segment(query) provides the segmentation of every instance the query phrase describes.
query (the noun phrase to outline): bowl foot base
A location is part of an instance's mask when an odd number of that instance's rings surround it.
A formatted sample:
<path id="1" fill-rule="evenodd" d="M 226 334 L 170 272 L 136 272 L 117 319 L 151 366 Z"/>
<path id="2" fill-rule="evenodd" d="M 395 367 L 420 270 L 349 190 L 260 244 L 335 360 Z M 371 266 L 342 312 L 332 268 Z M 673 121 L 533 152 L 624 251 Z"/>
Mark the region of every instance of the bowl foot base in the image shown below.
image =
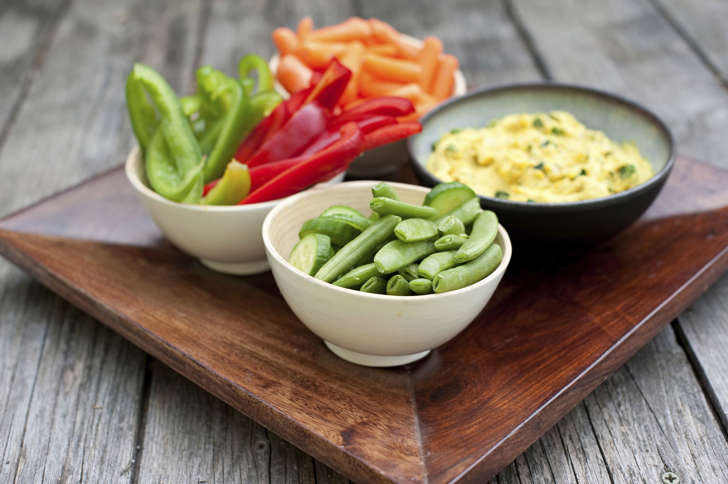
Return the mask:
<path id="1" fill-rule="evenodd" d="M 430 353 L 430 350 L 406 355 L 388 356 L 366 354 L 357 352 L 340 347 L 327 341 L 324 341 L 325 345 L 335 354 L 341 358 L 350 362 L 365 366 L 374 367 L 387 367 L 403 365 L 422 359 Z"/>
<path id="2" fill-rule="evenodd" d="M 269 270 L 269 266 L 267 260 L 253 262 L 241 263 L 230 263 L 207 260 L 208 259 L 199 259 L 202 264 L 207 267 L 218 272 L 235 275 L 248 275 L 262 273 Z"/>

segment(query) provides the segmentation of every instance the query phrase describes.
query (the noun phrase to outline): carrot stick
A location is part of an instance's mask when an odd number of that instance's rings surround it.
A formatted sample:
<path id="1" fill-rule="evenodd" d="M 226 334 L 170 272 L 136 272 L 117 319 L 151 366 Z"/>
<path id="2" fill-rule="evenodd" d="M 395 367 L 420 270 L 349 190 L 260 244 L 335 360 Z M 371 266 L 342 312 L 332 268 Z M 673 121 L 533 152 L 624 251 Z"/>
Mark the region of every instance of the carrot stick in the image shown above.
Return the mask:
<path id="1" fill-rule="evenodd" d="M 326 67 L 330 62 L 333 57 L 342 54 L 347 48 L 347 44 L 343 43 L 338 43 L 318 42 L 310 40 L 306 40 L 300 44 L 295 53 L 308 67 L 315 69 L 321 69 Z"/>
<path id="2" fill-rule="evenodd" d="M 397 55 L 399 51 L 395 44 L 388 43 L 386 44 L 377 44 L 371 45 L 367 47 L 367 52 L 387 57 L 393 57 Z"/>
<path id="3" fill-rule="evenodd" d="M 410 61 L 389 58 L 373 54 L 365 54 L 364 61 L 362 67 L 371 73 L 386 80 L 406 83 L 409 82 L 418 82 L 420 78 L 422 71 L 419 65 Z"/>
<path id="4" fill-rule="evenodd" d="M 307 16 L 302 18 L 299 23 L 297 27 L 297 35 L 301 41 L 305 40 L 308 35 L 313 29 L 313 22 L 311 17 Z"/>
<path id="5" fill-rule="evenodd" d="M 285 89 L 291 93 L 307 88 L 311 84 L 312 71 L 294 55 L 290 54 L 283 56 L 280 60 L 276 74 L 278 80 Z"/>
<path id="6" fill-rule="evenodd" d="M 418 42 L 413 39 L 409 39 L 402 35 L 403 34 L 398 34 L 393 42 L 398 48 L 400 57 L 411 60 L 416 60 L 419 56 L 421 49 L 421 47 Z"/>
<path id="7" fill-rule="evenodd" d="M 454 83 L 454 75 L 458 68 L 458 61 L 456 57 L 448 54 L 442 56 L 438 69 L 432 84 L 431 94 L 440 100 L 445 99 L 452 95 Z"/>
<path id="8" fill-rule="evenodd" d="M 375 77 L 368 72 L 364 71 L 360 72 L 359 87 L 359 94 L 363 97 L 367 98 L 385 96 L 403 86 L 403 84 L 386 81 L 384 81 Z"/>
<path id="9" fill-rule="evenodd" d="M 442 53 L 443 47 L 442 43 L 439 39 L 429 36 L 424 39 L 422 49 L 418 61 L 422 70 L 422 75 L 419 84 L 423 91 L 427 92 L 431 92 L 432 81 L 435 76 L 438 65 L 438 56 Z"/>
<path id="10" fill-rule="evenodd" d="M 377 19 L 369 19 L 369 24 L 372 30 L 372 35 L 375 40 L 381 43 L 388 43 L 396 46 L 400 56 L 406 59 L 414 60 L 418 57 L 420 50 L 420 46 L 415 42 L 408 40 L 387 23 Z"/>
<path id="11" fill-rule="evenodd" d="M 359 78 L 365 52 L 364 44 L 358 41 L 355 41 L 350 44 L 348 49 L 339 57 L 341 63 L 352 71 L 352 76 L 339 102 L 343 104 L 347 103 L 356 99 L 358 95 Z"/>
<path id="12" fill-rule="evenodd" d="M 356 40 L 363 42 L 371 35 L 371 28 L 368 22 L 358 17 L 352 17 L 344 22 L 314 30 L 308 36 L 309 39 L 318 41 L 329 42 L 346 42 Z"/>
<path id="13" fill-rule="evenodd" d="M 283 27 L 279 27 L 272 31 L 272 38 L 279 51 L 280 55 L 288 54 L 294 52 L 297 48 L 299 43 L 296 34 L 290 29 Z"/>
<path id="14" fill-rule="evenodd" d="M 419 85 L 415 83 L 410 83 L 401 86 L 394 90 L 389 92 L 387 95 L 391 96 L 402 97 L 408 99 L 414 103 L 419 102 L 422 97 L 424 93 Z"/>

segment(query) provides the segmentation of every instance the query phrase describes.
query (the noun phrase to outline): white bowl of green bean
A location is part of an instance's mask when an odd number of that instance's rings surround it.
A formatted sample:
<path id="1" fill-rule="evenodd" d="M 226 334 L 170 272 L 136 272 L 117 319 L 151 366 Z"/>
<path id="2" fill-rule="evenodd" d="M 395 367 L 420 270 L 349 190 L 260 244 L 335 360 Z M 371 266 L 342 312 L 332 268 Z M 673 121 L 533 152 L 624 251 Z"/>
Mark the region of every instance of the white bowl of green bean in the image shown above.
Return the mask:
<path id="1" fill-rule="evenodd" d="M 378 181 L 357 181 L 313 189 L 287 198 L 270 211 L 263 222 L 262 233 L 268 261 L 277 284 L 285 300 L 303 324 L 323 340 L 328 348 L 341 358 L 361 365 L 379 367 L 398 366 L 416 361 L 428 355 L 431 350 L 452 339 L 470 324 L 484 308 L 496 289 L 511 259 L 512 247 L 508 233 L 499 225 L 495 241 L 502 249 L 502 260 L 492 272 L 484 278 L 468 286 L 448 292 L 411 296 L 398 296 L 368 293 L 336 286 L 315 278 L 296 268 L 288 262 L 289 254 L 299 239 L 299 231 L 304 221 L 318 216 L 330 206 L 345 204 L 365 214 L 370 213 L 371 189 Z M 423 187 L 398 183 L 389 183 L 403 202 L 421 204 L 429 189 Z"/>

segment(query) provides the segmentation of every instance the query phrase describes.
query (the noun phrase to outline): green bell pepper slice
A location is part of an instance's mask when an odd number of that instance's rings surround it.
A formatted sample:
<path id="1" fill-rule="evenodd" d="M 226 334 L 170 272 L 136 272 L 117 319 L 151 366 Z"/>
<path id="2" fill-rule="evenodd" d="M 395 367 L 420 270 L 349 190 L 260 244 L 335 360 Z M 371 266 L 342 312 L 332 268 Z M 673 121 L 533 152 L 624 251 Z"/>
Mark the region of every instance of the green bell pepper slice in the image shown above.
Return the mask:
<path id="1" fill-rule="evenodd" d="M 224 174 L 218 183 L 208 193 L 202 200 L 202 205 L 234 205 L 241 201 L 248 193 L 250 189 L 251 181 L 250 175 L 247 166 L 233 159 L 226 167 Z"/>
<path id="2" fill-rule="evenodd" d="M 262 58 L 254 54 L 248 54 L 240 59 L 238 66 L 238 70 L 239 78 L 244 82 L 250 78 L 250 74 L 253 70 L 257 72 L 257 89 L 253 92 L 252 90 L 247 92 L 249 95 L 273 90 L 273 76 L 266 61 Z"/>

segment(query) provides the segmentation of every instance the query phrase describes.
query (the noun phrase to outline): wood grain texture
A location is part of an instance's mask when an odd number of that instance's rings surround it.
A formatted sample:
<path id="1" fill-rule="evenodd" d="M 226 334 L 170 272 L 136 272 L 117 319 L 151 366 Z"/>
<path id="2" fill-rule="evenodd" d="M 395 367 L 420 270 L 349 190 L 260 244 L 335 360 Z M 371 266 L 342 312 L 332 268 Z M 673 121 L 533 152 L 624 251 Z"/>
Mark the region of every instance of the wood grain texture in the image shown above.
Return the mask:
<path id="1" fill-rule="evenodd" d="M 295 318 L 282 303 L 270 275 L 238 279 L 211 273 L 158 238 L 151 238 L 143 223 L 138 243 L 122 244 L 84 232 L 84 227 L 114 226 L 128 238 L 138 230 L 131 211 L 124 210 L 137 204 L 118 170 L 3 222 L 3 253 L 75 304 L 106 322 L 128 339 L 222 399 L 343 472 L 357 479 L 444 482 L 463 477 L 477 481 L 488 477 L 507 464 L 623 363 L 728 267 L 728 226 L 717 223 L 728 214 L 728 197 L 722 189 L 727 174 L 702 164 L 680 160 L 663 194 L 641 222 L 597 250 L 559 255 L 546 262 L 522 259 L 516 262 L 486 310 L 463 334 L 408 371 L 359 368 L 335 358 Z M 120 225 L 106 215 L 109 206 L 86 201 L 105 197 L 114 182 L 117 188 L 109 199 L 126 224 Z M 184 413 L 164 411 L 166 403 L 148 416 Z M 18 234 L 29 230 L 37 232 L 41 222 L 46 235 Z M 685 193 L 693 194 L 694 206 L 685 206 Z M 196 473 L 216 473 L 210 463 Z M 698 408 L 685 413 L 703 417 Z"/>

